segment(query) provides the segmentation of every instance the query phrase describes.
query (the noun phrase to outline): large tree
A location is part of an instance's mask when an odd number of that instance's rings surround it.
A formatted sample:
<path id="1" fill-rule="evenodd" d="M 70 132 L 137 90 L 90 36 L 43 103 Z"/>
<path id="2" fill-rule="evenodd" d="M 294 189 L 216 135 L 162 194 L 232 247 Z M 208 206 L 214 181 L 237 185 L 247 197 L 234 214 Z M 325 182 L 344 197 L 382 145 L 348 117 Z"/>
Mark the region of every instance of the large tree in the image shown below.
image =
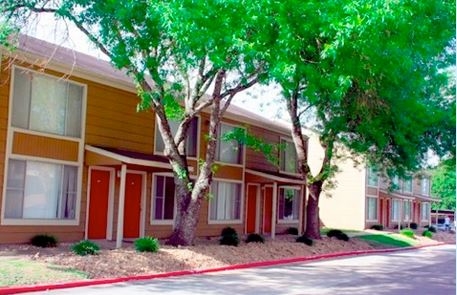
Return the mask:
<path id="1" fill-rule="evenodd" d="M 5 0 L 0 3 L 1 16 L 12 24 L 21 25 L 27 21 L 31 15 L 38 13 L 48 13 L 73 24 L 85 34 L 93 44 L 108 57 L 114 66 L 125 71 L 136 85 L 140 100 L 138 105 L 140 110 L 152 109 L 156 116 L 160 133 L 164 141 L 164 154 L 170 162 L 175 178 L 178 213 L 175 222 L 175 230 L 169 241 L 172 245 L 188 245 L 193 243 L 201 202 L 208 193 L 212 179 L 212 168 L 215 158 L 216 143 L 219 136 L 218 132 L 221 118 L 235 95 L 257 83 L 263 64 L 258 62 L 268 47 L 271 35 L 263 33 L 262 29 L 269 26 L 259 14 L 260 9 L 255 1 L 191 1 L 187 0 L 165 1 L 148 1 L 126 0 L 122 1 L 70 0 L 53 1 L 45 0 Z M 193 118 L 205 109 L 209 111 L 210 121 L 206 144 L 206 153 L 200 164 L 197 180 L 191 182 L 186 154 L 186 135 Z M 169 120 L 179 121 L 179 126 L 175 135 L 171 130 Z"/>
<path id="2" fill-rule="evenodd" d="M 455 147 L 455 115 L 450 117 L 449 112 L 455 111 L 455 95 L 450 99 L 442 94 L 447 84 L 447 77 L 444 68 L 449 65 L 447 48 L 455 36 L 455 1 L 375 1 L 371 0 L 343 1 L 292 1 L 272 2 L 275 13 L 272 21 L 278 32 L 278 39 L 267 62 L 271 79 L 280 85 L 284 102 L 292 123 L 292 137 L 296 147 L 300 172 L 306 181 L 309 194 L 307 205 L 305 234 L 313 238 L 320 238 L 318 208 L 320 195 L 324 185 L 336 171 L 333 160 L 337 147 L 342 147 L 368 162 L 374 163 L 386 172 L 400 174 L 417 169 L 430 149 L 442 155 Z M 317 129 L 325 152 L 321 169 L 316 175 L 311 175 L 302 127 Z"/>
<path id="3" fill-rule="evenodd" d="M 436 168 L 432 170 L 432 194 L 440 199 L 442 201 L 433 204 L 433 209 L 441 209 L 456 210 L 456 163 L 455 158 L 451 158 L 441 162 Z"/>

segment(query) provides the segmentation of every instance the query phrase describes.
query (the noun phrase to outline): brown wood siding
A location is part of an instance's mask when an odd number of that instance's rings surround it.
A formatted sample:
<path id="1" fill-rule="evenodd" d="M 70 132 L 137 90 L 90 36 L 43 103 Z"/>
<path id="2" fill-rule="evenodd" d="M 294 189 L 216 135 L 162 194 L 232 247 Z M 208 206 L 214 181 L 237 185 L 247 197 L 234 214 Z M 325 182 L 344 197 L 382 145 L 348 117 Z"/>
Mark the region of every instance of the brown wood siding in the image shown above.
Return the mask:
<path id="1" fill-rule="evenodd" d="M 59 139 L 36 135 L 26 134 L 18 132 L 14 132 L 12 147 L 12 153 L 17 154 L 26 155 L 44 158 L 56 159 L 70 161 L 78 161 L 78 149 L 79 143 L 74 141 Z"/>
<path id="2" fill-rule="evenodd" d="M 214 178 L 237 180 L 242 180 L 243 176 L 243 169 L 242 167 L 223 165 L 225 164 L 220 164 L 219 168 L 218 169 L 214 175 Z"/>
<path id="3" fill-rule="evenodd" d="M 366 187 L 366 194 L 372 196 L 377 196 L 378 194 L 378 189 L 376 188 L 370 187 Z"/>
<path id="4" fill-rule="evenodd" d="M 259 170 L 274 171 L 278 171 L 278 167 L 266 159 L 265 155 L 261 152 L 255 151 L 247 147 L 246 152 L 246 168 L 250 169 Z M 256 126 L 248 126 L 248 132 L 258 138 L 268 143 L 272 144 L 276 144 L 280 143 L 280 136 L 279 134 L 266 129 L 261 128 Z"/>
<path id="5" fill-rule="evenodd" d="M 152 112 L 136 112 L 136 107 L 139 100 L 135 94 L 99 84 L 89 81 L 84 81 L 88 86 L 87 101 L 86 124 L 86 143 L 92 145 L 97 145 L 113 147 L 147 153 L 153 153 L 154 127 L 155 118 Z"/>

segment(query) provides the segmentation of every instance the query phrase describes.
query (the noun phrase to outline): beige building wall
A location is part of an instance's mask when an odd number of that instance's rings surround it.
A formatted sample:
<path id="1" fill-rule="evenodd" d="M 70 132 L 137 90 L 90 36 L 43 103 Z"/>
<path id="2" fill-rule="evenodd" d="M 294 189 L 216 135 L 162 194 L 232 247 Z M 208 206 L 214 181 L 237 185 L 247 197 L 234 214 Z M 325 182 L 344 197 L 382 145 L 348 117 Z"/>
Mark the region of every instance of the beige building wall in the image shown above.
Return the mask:
<path id="1" fill-rule="evenodd" d="M 355 161 L 348 157 L 336 159 L 332 162 L 338 166 L 339 170 L 333 178 L 334 187 L 323 191 L 320 198 L 319 212 L 322 226 L 341 229 L 355 229 L 360 230 L 365 227 L 365 188 L 366 174 L 364 165 L 356 165 Z M 315 133 L 309 132 L 308 161 L 313 177 L 321 170 L 324 151 L 320 144 L 318 136 Z"/>

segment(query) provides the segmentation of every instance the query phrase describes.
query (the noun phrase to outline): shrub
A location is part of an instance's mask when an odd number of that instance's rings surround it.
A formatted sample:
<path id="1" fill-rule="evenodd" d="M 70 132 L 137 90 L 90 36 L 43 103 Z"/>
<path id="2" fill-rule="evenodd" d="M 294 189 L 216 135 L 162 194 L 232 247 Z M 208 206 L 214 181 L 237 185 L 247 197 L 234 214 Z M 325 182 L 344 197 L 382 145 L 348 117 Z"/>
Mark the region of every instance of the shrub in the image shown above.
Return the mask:
<path id="1" fill-rule="evenodd" d="M 399 224 L 395 225 L 394 224 L 393 229 L 398 229 L 402 230 L 404 228 L 403 225 L 400 225 L 400 229 L 398 225 Z"/>
<path id="2" fill-rule="evenodd" d="M 369 228 L 375 230 L 382 231 L 384 227 L 383 226 L 382 224 L 377 224 L 373 225 Z"/>
<path id="3" fill-rule="evenodd" d="M 335 235 L 335 236 L 338 240 L 349 241 L 349 237 L 344 233 L 342 232 Z"/>
<path id="4" fill-rule="evenodd" d="M 141 252 L 150 252 L 154 253 L 158 251 L 159 249 L 159 242 L 157 238 L 146 236 L 146 237 L 135 239 L 134 244 L 136 251 Z"/>
<path id="5" fill-rule="evenodd" d="M 83 240 L 79 242 L 72 245 L 71 248 L 72 252 L 77 255 L 81 256 L 92 255 L 96 255 L 98 254 L 100 249 L 99 245 L 91 241 L 87 240 Z"/>
<path id="6" fill-rule="evenodd" d="M 411 224 L 410 222 L 410 228 L 416 230 L 418 227 L 417 223 L 412 222 Z"/>
<path id="7" fill-rule="evenodd" d="M 436 233 L 436 227 L 432 226 L 429 226 L 427 227 L 430 232 L 435 233 Z"/>
<path id="8" fill-rule="evenodd" d="M 336 237 L 341 234 L 342 234 L 344 233 L 340 230 L 336 229 L 331 229 L 327 232 L 327 236 L 331 238 L 332 237 Z"/>
<path id="9" fill-rule="evenodd" d="M 38 234 L 40 235 L 35 235 L 35 236 L 31 238 L 30 243 L 35 246 L 44 248 L 51 247 L 56 247 L 58 242 L 57 243 L 57 239 L 53 236 L 44 234 Z"/>
<path id="10" fill-rule="evenodd" d="M 413 231 L 410 229 L 404 229 L 400 231 L 401 234 L 410 238 L 414 238 L 414 231 Z"/>
<path id="11" fill-rule="evenodd" d="M 238 246 L 240 241 L 237 233 L 236 230 L 230 227 L 225 227 L 221 232 L 220 245 L 237 246 Z"/>
<path id="12" fill-rule="evenodd" d="M 299 233 L 298 234 L 298 229 L 295 227 L 290 227 L 286 229 L 286 233 L 290 235 L 298 235 Z"/>
<path id="13" fill-rule="evenodd" d="M 429 230 L 424 230 L 422 234 L 422 236 L 429 238 L 432 238 L 433 237 L 433 233 Z"/>
<path id="14" fill-rule="evenodd" d="M 303 236 L 297 237 L 296 242 L 301 243 L 303 243 L 309 246 L 312 246 L 313 242 L 313 240 L 309 238 L 305 235 L 301 235 Z"/>
<path id="15" fill-rule="evenodd" d="M 246 239 L 246 243 L 265 243 L 265 240 L 261 235 L 257 234 L 249 234 Z"/>

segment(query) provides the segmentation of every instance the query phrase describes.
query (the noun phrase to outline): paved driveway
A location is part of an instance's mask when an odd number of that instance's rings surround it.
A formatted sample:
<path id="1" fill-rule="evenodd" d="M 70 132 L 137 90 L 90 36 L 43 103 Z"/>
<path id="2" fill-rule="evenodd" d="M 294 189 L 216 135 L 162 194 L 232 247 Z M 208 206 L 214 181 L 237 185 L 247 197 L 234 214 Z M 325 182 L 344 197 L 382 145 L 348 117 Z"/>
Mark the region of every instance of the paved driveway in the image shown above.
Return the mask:
<path id="1" fill-rule="evenodd" d="M 65 290 L 57 290 L 46 294 L 107 294 L 111 295 L 124 294 L 218 294 L 222 295 L 245 294 L 350 294 L 355 295 L 376 294 L 413 295 L 423 294 L 456 295 L 456 249 L 454 244 L 436 247 L 431 247 L 418 250 L 405 251 L 388 254 L 379 254 L 309 263 L 290 264 L 277 267 L 256 268 L 207 274 L 110 285 L 77 288 Z"/>

